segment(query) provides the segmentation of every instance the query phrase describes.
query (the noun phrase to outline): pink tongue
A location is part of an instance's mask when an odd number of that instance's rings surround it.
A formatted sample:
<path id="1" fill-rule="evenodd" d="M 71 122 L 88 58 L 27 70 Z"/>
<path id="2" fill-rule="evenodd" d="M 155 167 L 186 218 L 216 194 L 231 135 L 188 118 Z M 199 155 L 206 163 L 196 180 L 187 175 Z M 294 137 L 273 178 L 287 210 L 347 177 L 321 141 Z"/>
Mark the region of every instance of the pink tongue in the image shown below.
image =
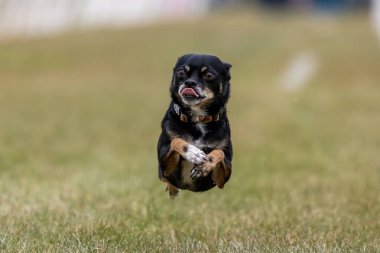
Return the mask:
<path id="1" fill-rule="evenodd" d="M 189 95 L 197 97 L 200 96 L 191 88 L 185 88 L 181 91 L 181 95 Z"/>

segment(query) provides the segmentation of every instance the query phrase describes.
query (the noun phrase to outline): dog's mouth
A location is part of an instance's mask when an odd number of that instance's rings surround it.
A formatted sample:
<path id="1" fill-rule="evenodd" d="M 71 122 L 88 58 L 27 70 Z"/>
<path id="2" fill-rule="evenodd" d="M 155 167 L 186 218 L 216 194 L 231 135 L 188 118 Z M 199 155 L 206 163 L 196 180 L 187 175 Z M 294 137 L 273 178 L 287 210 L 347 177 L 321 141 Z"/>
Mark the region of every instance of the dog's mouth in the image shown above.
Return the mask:
<path id="1" fill-rule="evenodd" d="M 187 98 L 198 98 L 201 96 L 192 88 L 185 88 L 181 90 L 180 95 Z"/>

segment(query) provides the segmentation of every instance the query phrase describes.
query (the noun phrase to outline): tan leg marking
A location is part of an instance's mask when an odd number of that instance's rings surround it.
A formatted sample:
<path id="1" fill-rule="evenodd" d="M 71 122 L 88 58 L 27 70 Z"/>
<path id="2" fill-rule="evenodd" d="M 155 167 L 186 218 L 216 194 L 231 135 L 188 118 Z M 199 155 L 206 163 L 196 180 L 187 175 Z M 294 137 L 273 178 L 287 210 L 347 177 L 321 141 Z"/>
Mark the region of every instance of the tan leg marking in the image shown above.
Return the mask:
<path id="1" fill-rule="evenodd" d="M 180 159 L 180 155 L 184 156 L 183 155 L 187 150 L 188 145 L 187 142 L 180 138 L 174 138 L 171 142 L 171 146 L 169 151 L 165 159 L 164 160 L 164 175 L 167 176 L 171 175 L 177 168 Z"/>
<path id="2" fill-rule="evenodd" d="M 171 142 L 171 152 L 176 151 L 174 152 L 178 152 L 182 157 L 187 152 L 188 144 L 187 142 L 180 138 L 174 138 Z"/>

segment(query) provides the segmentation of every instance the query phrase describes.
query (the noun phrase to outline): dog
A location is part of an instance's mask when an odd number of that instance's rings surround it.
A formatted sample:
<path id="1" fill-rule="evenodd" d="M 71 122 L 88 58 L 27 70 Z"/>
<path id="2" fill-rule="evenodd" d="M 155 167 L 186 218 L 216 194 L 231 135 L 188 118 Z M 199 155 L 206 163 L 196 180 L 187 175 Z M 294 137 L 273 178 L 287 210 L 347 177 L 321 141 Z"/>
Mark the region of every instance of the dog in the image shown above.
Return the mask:
<path id="1" fill-rule="evenodd" d="M 179 57 L 173 71 L 172 80 L 170 86 L 171 102 L 161 123 L 162 131 L 159 138 L 157 147 L 158 157 L 158 172 L 160 180 L 167 184 L 166 189 L 172 199 L 176 197 L 180 189 L 198 192 L 206 191 L 216 186 L 222 189 L 231 176 L 233 151 L 229 123 L 227 116 L 226 106 L 230 96 L 230 72 L 231 64 L 224 62 L 214 55 L 192 54 L 187 54 Z"/>

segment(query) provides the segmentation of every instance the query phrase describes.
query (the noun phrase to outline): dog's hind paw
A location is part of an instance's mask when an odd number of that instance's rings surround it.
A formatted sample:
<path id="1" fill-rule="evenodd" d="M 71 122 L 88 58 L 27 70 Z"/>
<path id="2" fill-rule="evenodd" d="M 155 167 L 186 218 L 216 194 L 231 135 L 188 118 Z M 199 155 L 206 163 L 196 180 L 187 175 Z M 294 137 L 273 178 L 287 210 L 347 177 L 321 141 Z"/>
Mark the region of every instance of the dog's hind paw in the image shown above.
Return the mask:
<path id="1" fill-rule="evenodd" d="M 169 197 L 173 200 L 178 196 L 179 192 L 178 188 L 174 187 L 176 186 L 170 185 L 168 184 L 166 188 L 166 192 L 170 193 L 169 194 Z"/>
<path id="2" fill-rule="evenodd" d="M 187 149 L 184 155 L 184 158 L 194 164 L 201 164 L 207 161 L 207 156 L 203 151 L 192 145 L 188 145 L 187 148 Z"/>

